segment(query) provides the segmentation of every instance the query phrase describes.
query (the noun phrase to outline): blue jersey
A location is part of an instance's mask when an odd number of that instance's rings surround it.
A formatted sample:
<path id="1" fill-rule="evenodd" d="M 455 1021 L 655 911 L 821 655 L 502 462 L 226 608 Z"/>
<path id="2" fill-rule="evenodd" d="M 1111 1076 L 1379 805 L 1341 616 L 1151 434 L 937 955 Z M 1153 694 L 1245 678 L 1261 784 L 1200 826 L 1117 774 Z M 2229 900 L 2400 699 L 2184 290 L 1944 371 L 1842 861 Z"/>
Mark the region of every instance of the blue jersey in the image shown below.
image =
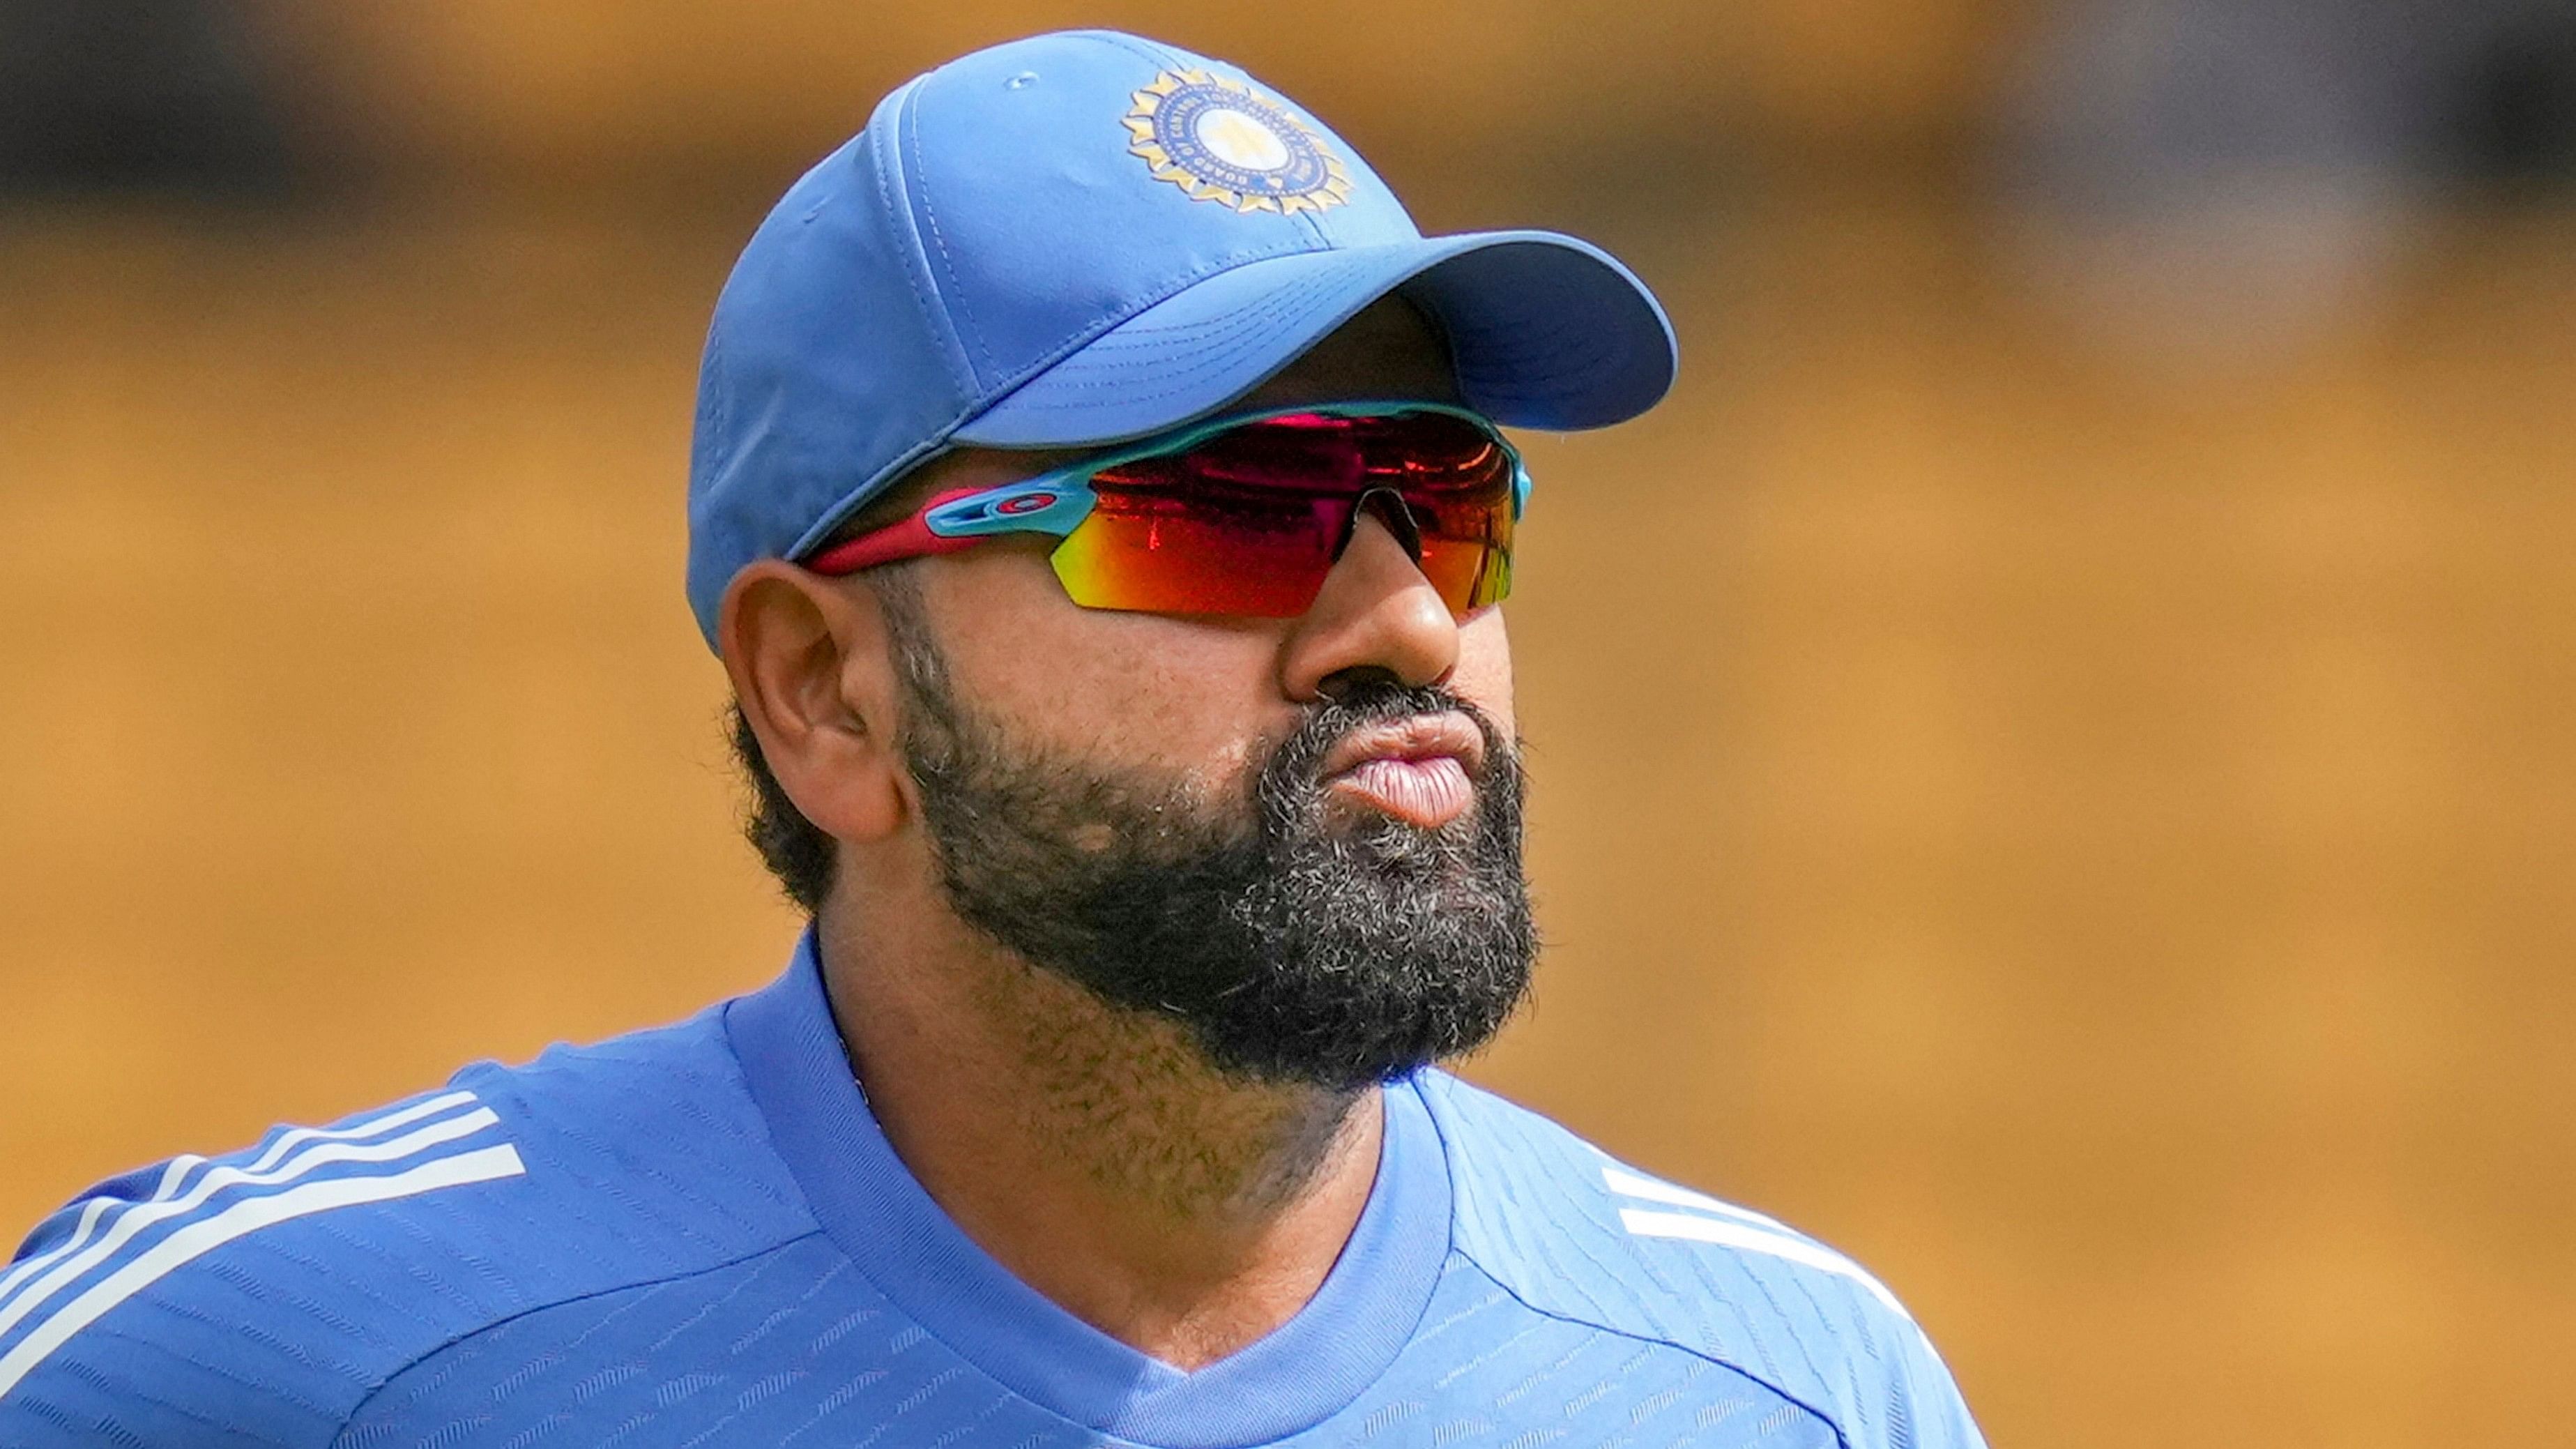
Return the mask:
<path id="1" fill-rule="evenodd" d="M 1845 1257 L 1771 1220 L 1628 1169 L 1549 1122 L 1432 1070 L 1387 1088 L 1380 1173 L 1349 1243 L 1309 1305 L 1263 1340 L 1195 1373 L 1178 1371 L 1091 1328 L 1020 1282 L 961 1232 L 910 1176 L 877 1128 L 848 1070 L 809 939 L 782 980 L 674 1026 L 459 1074 L 448 1089 L 322 1129 L 287 1129 L 224 1159 L 185 1157 L 111 1181 L 41 1224 L 0 1278 L 0 1445 L 391 1449 L 571 1445 L 1069 1449 L 1073 1446 L 1705 1446 L 1728 1449 L 1980 1449 L 1979 1435 L 1925 1337 L 1884 1288 Z"/>

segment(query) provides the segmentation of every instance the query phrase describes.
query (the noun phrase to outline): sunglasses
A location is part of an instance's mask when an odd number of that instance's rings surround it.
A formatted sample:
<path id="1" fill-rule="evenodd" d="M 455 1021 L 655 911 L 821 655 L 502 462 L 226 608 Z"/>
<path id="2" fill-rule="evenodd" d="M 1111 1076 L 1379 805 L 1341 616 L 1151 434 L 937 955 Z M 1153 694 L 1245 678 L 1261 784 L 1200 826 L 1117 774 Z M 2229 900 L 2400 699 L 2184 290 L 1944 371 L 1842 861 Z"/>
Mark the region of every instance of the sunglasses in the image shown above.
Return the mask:
<path id="1" fill-rule="evenodd" d="M 1215 420 L 1004 486 L 943 492 L 909 518 L 826 548 L 802 562 L 816 572 L 835 576 L 894 561 L 956 551 L 1007 533 L 1054 536 L 1050 563 L 1073 603 L 1096 609 L 1291 617 L 1307 611 L 1366 510 L 1395 534 L 1454 615 L 1463 616 L 1509 594 L 1513 532 L 1532 484 L 1517 450 L 1485 419 L 1464 409 L 1431 403 L 1345 402 L 1303 405 Z"/>

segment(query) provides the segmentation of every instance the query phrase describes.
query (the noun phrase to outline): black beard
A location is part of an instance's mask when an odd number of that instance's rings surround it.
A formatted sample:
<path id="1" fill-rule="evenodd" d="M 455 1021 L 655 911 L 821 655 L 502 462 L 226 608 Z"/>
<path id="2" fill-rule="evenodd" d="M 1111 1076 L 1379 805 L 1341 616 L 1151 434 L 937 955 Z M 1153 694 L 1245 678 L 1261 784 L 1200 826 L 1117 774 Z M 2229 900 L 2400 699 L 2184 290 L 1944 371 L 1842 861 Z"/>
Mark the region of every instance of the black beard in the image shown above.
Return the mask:
<path id="1" fill-rule="evenodd" d="M 1212 801 L 1182 785 L 1016 750 L 952 696 L 937 648 L 900 606 L 892 611 L 907 699 L 903 747 L 951 906 L 963 920 L 1037 967 L 1062 975 L 1114 1006 L 1178 1021 L 1219 1072 L 1255 1081 L 1353 1091 L 1485 1045 L 1524 1000 L 1538 946 L 1521 863 L 1523 777 L 1517 750 L 1478 710 L 1446 690 L 1371 679 L 1309 708 L 1300 724 L 1259 762 L 1242 797 Z M 1370 811 L 1335 828 L 1320 768 L 1337 740 L 1364 725 L 1444 710 L 1465 714 L 1486 736 L 1471 810 L 1428 831 Z"/>

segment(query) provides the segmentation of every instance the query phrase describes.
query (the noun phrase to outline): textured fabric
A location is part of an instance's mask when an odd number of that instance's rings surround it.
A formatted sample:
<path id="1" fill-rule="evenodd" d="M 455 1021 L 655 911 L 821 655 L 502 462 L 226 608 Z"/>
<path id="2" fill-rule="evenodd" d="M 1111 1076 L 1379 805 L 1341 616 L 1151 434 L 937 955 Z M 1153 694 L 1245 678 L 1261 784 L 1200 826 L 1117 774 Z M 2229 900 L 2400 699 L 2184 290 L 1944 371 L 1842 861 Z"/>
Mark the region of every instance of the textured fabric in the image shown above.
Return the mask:
<path id="1" fill-rule="evenodd" d="M 1308 1308 L 1265 1340 L 1195 1374 L 1172 1370 L 1087 1327 L 1013 1279 L 944 1217 L 885 1144 L 846 1070 L 809 941 L 780 982 L 673 1027 L 460 1074 L 448 1088 L 322 1129 L 290 1129 L 223 1159 L 183 1158 L 106 1183 L 41 1224 L 0 1278 L 0 1446 L 104 1445 L 380 1449 L 560 1445 L 1076 1446 L 1693 1445 L 1724 1449 L 1982 1449 L 1945 1369 L 1886 1290 L 1843 1257 L 1767 1219 L 1628 1170 L 1550 1123 L 1434 1071 L 1388 1089 L 1380 1177 L 1349 1246 Z"/>

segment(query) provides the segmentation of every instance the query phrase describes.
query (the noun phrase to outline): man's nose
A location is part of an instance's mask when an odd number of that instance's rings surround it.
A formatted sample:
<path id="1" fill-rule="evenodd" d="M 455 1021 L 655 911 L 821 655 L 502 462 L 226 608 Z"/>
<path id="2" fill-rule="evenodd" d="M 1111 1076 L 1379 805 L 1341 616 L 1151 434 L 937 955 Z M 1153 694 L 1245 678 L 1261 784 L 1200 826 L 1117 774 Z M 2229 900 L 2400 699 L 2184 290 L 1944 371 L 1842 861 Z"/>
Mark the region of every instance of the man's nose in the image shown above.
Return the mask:
<path id="1" fill-rule="evenodd" d="M 1364 499 L 1355 516 L 1350 539 L 1333 565 L 1311 607 L 1290 632 L 1282 654 L 1282 688 L 1289 698 L 1309 701 L 1325 694 L 1333 677 L 1352 670 L 1379 670 L 1406 686 L 1441 684 L 1453 673 L 1459 658 L 1459 624 L 1415 560 L 1412 521 L 1391 492 L 1393 527 L 1375 497 Z"/>

